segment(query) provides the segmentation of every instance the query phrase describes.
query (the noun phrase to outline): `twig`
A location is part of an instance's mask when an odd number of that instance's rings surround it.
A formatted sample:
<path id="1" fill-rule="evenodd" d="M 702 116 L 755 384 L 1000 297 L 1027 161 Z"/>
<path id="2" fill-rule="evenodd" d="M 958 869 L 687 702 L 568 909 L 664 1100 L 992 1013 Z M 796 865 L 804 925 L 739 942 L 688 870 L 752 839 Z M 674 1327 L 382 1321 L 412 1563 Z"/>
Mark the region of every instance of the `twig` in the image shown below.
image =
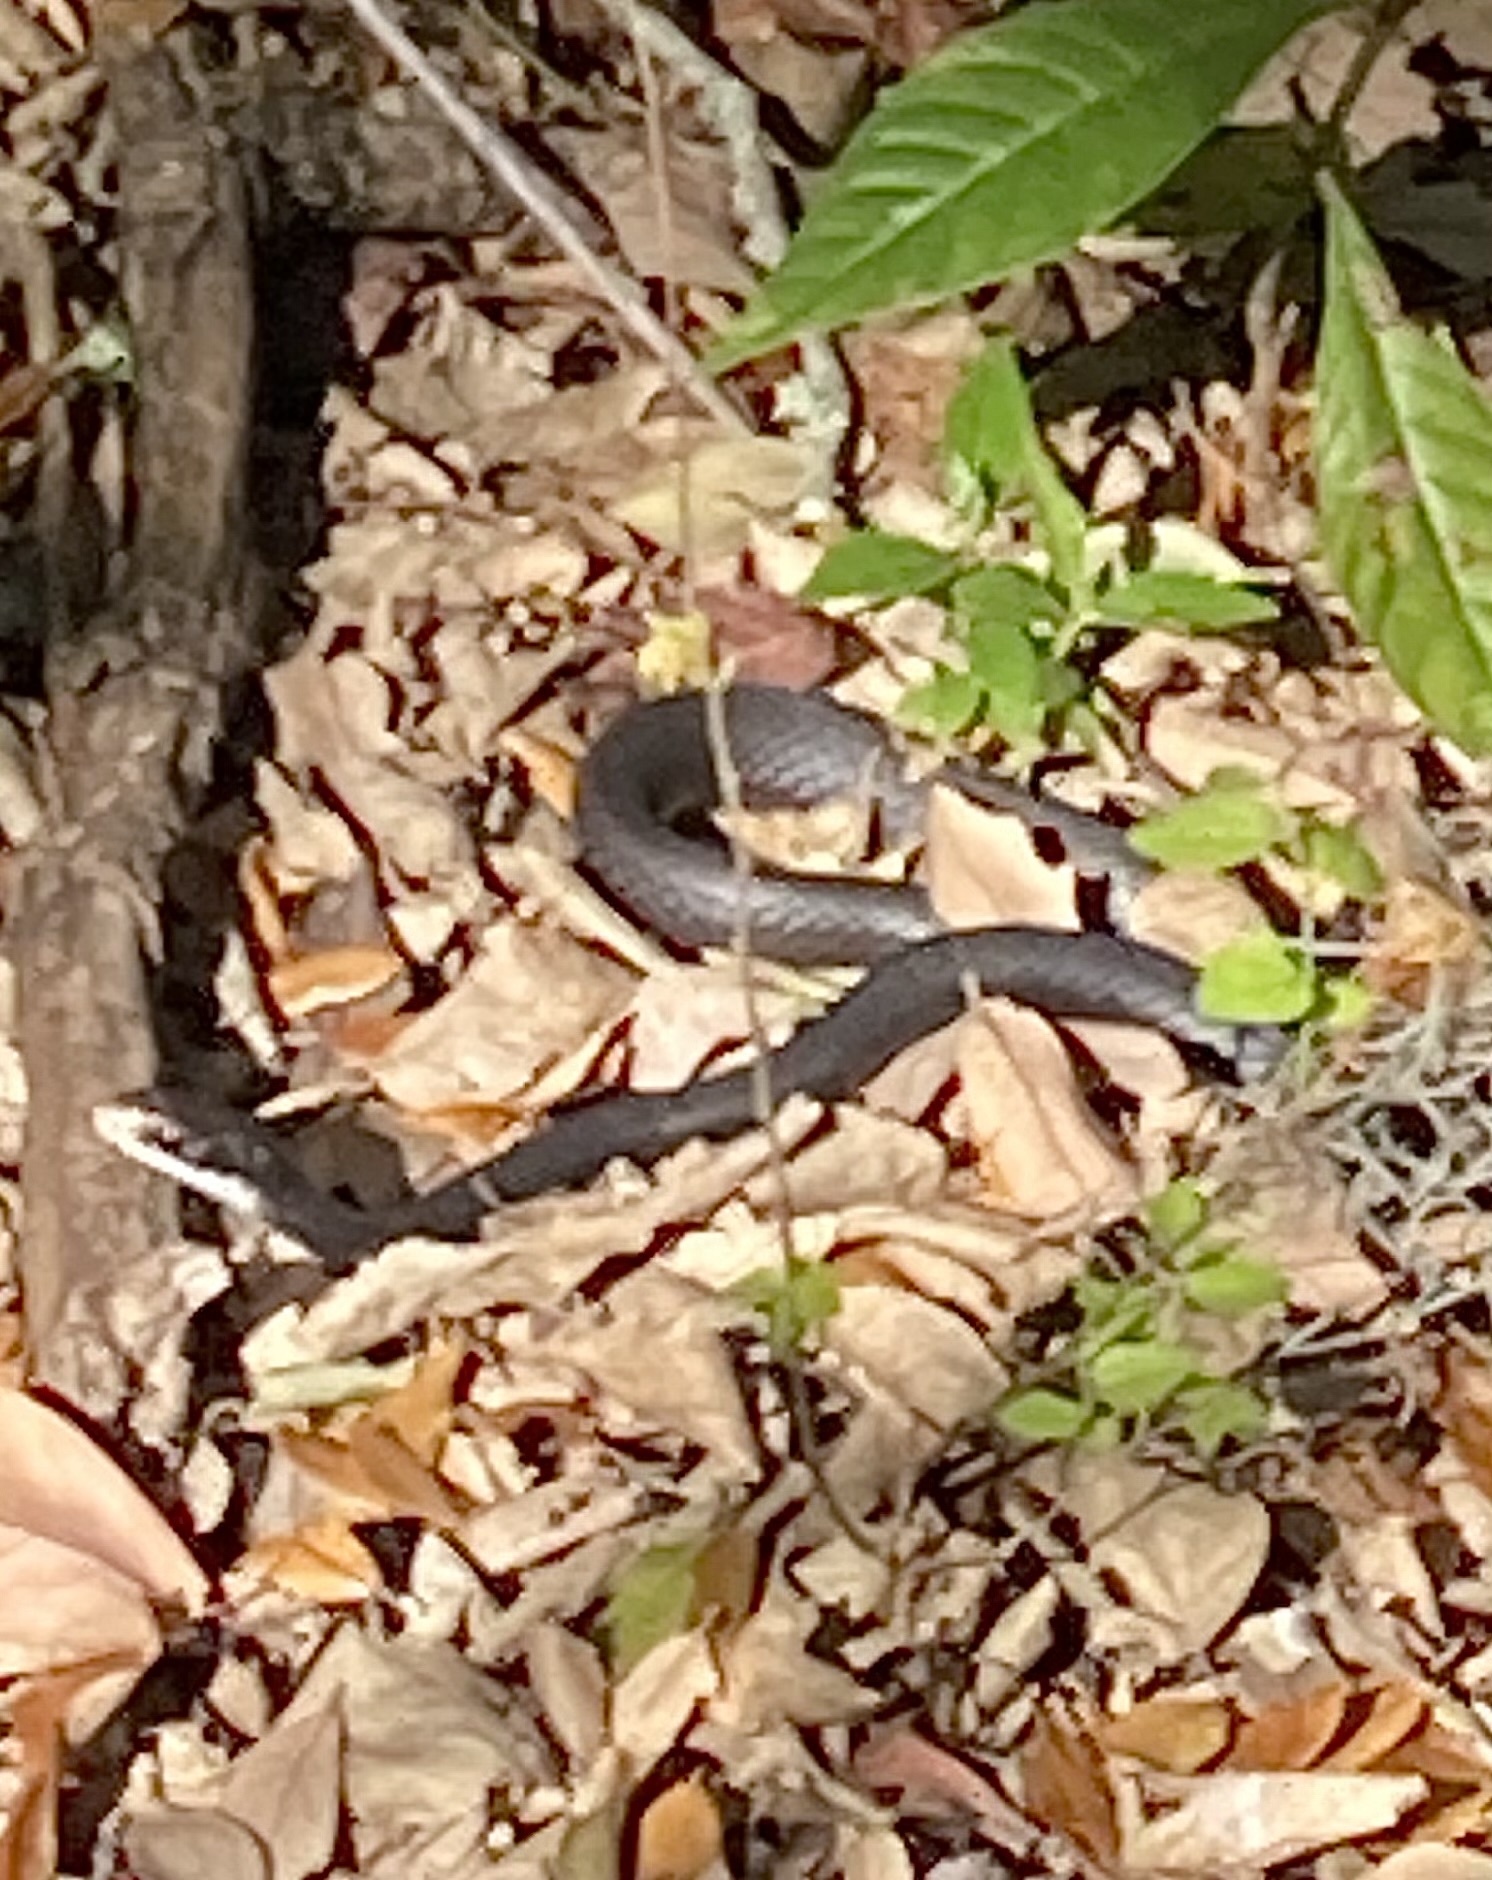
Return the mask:
<path id="1" fill-rule="evenodd" d="M 345 0 L 350 10 L 406 75 L 416 83 L 469 149 L 516 199 L 566 257 L 570 259 L 645 347 L 665 364 L 679 387 L 687 391 L 714 419 L 738 435 L 751 429 L 739 409 L 705 372 L 686 345 L 654 316 L 640 288 L 593 250 L 553 186 L 517 146 L 474 111 L 385 10 L 380 0 Z"/>
<path id="2" fill-rule="evenodd" d="M 1369 27 L 1358 44 L 1351 63 L 1322 128 L 1321 145 L 1327 161 L 1334 166 L 1341 164 L 1347 121 L 1376 63 L 1404 20 L 1421 0 L 1382 0 Z"/>

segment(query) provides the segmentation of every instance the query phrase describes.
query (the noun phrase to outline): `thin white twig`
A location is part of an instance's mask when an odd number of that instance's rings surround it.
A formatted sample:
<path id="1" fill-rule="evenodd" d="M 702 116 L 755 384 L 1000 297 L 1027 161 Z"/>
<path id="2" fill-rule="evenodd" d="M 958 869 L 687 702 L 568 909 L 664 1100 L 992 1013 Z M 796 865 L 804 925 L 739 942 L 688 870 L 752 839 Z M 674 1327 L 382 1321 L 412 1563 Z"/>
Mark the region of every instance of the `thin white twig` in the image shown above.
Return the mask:
<path id="1" fill-rule="evenodd" d="M 486 122 L 463 98 L 385 10 L 380 0 L 345 0 L 351 12 L 405 74 L 416 83 L 469 149 L 511 194 L 621 318 L 637 339 L 668 367 L 674 378 L 712 417 L 736 434 L 751 428 L 736 405 L 706 373 L 685 344 L 655 317 L 640 287 L 594 251 L 551 182 L 512 141 Z"/>

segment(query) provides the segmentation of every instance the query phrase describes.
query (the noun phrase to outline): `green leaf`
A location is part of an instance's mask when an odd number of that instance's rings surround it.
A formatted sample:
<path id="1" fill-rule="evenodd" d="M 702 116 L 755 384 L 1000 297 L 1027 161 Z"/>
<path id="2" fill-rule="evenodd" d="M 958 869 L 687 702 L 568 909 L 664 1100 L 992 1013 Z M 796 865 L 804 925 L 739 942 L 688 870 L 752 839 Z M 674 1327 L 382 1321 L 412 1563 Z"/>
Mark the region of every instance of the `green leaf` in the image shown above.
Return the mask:
<path id="1" fill-rule="evenodd" d="M 1082 1434 L 1091 1421 L 1092 1412 L 1088 1406 L 1073 1396 L 1045 1388 L 1034 1388 L 1013 1391 L 996 1409 L 996 1420 L 1007 1433 L 1021 1441 L 1042 1442 L 1066 1442 Z"/>
<path id="2" fill-rule="evenodd" d="M 1305 867 L 1335 882 L 1356 900 L 1371 900 L 1381 892 L 1384 884 L 1382 872 L 1375 857 L 1353 824 L 1333 825 L 1314 817 L 1302 819 L 1299 833 L 1301 859 Z"/>
<path id="3" fill-rule="evenodd" d="M 1322 181 L 1327 207 L 1325 301 L 1317 364 L 1316 464 L 1322 539 L 1326 556 L 1364 634 L 1377 642 L 1393 675 L 1433 722 L 1470 752 L 1492 752 L 1492 502 L 1492 408 L 1451 347 L 1401 318 L 1391 285 L 1363 227 L 1333 184 Z"/>
<path id="4" fill-rule="evenodd" d="M 1024 628 L 1055 621 L 1061 614 L 1060 604 L 1045 583 L 1028 569 L 1006 563 L 982 566 L 954 581 L 948 600 L 956 618 L 966 627 L 981 625 Z"/>
<path id="5" fill-rule="evenodd" d="M 1008 742 L 1020 746 L 1038 742 L 1047 710 L 1042 679 L 1042 660 L 1023 630 L 991 623 L 980 623 L 971 630 L 968 643 L 969 668 L 982 689 L 980 716 Z"/>
<path id="6" fill-rule="evenodd" d="M 1268 1419 L 1266 1406 L 1256 1393 L 1244 1386 L 1223 1380 L 1190 1386 L 1177 1399 L 1171 1415 L 1205 1456 L 1214 1456 L 1228 1439 L 1247 1441 L 1264 1433 Z"/>
<path id="7" fill-rule="evenodd" d="M 977 677 L 966 671 L 940 666 L 929 680 L 908 689 L 899 704 L 897 716 L 904 725 L 950 739 L 965 730 L 978 718 L 983 699 L 983 687 Z"/>
<path id="8" fill-rule="evenodd" d="M 802 590 L 802 598 L 810 602 L 852 597 L 873 605 L 929 592 L 947 583 L 959 572 L 959 558 L 912 537 L 874 530 L 855 533 L 830 546 Z"/>
<path id="9" fill-rule="evenodd" d="M 1072 591 L 1084 582 L 1087 515 L 1067 486 L 1043 442 L 1034 417 L 1029 390 L 1013 343 L 1003 336 L 993 339 L 966 373 L 951 402 L 945 423 L 944 448 L 958 483 L 972 482 L 978 488 L 1010 501 L 1023 496 L 1031 501 L 1056 580 Z"/>
<path id="10" fill-rule="evenodd" d="M 1175 1178 L 1144 1203 L 1143 1214 L 1147 1235 L 1163 1252 L 1172 1253 L 1194 1237 L 1207 1223 L 1210 1202 L 1197 1181 L 1188 1177 Z"/>
<path id="11" fill-rule="evenodd" d="M 1290 1023 L 1305 1017 L 1316 1000 L 1316 973 L 1306 956 L 1270 928 L 1262 927 L 1247 931 L 1211 954 L 1203 963 L 1197 993 L 1199 1008 L 1205 1016 L 1226 1023 Z"/>
<path id="12" fill-rule="evenodd" d="M 1158 1296 L 1152 1283 L 1136 1278 L 1113 1280 L 1087 1270 L 1074 1281 L 1073 1294 L 1083 1314 L 1083 1326 L 1074 1346 L 1079 1362 L 1085 1364 L 1110 1343 L 1148 1335 L 1154 1324 Z"/>
<path id="13" fill-rule="evenodd" d="M 618 1675 L 624 1675 L 655 1647 L 688 1629 L 696 1595 L 695 1570 L 704 1543 L 695 1543 L 651 1547 L 624 1566 L 611 1582 L 605 1618 L 613 1666 Z"/>
<path id="14" fill-rule="evenodd" d="M 758 1267 L 737 1282 L 736 1290 L 767 1322 L 769 1340 L 778 1353 L 795 1351 L 840 1308 L 840 1294 L 837 1276 L 831 1264 L 817 1260 L 796 1260 L 788 1267 Z"/>
<path id="15" fill-rule="evenodd" d="M 1099 603 L 1105 620 L 1137 626 L 1163 623 L 1183 628 L 1217 631 L 1275 620 L 1279 611 L 1275 601 L 1247 587 L 1215 580 L 1196 573 L 1151 569 L 1133 575 L 1109 590 Z"/>
<path id="16" fill-rule="evenodd" d="M 1087 1368 L 1087 1380 L 1096 1400 L 1120 1415 L 1146 1414 L 1157 1409 L 1198 1369 L 1197 1353 L 1185 1344 L 1157 1338 L 1143 1341 L 1115 1343 L 1096 1354 Z"/>
<path id="17" fill-rule="evenodd" d="M 1189 1303 L 1201 1310 L 1227 1317 L 1236 1317 L 1282 1302 L 1288 1294 L 1288 1281 L 1275 1262 L 1234 1254 L 1189 1267 L 1185 1279 L 1185 1294 Z"/>
<path id="18" fill-rule="evenodd" d="M 1171 809 L 1149 816 L 1128 832 L 1130 843 L 1138 853 L 1165 867 L 1222 870 L 1259 858 L 1290 835 L 1293 825 L 1289 816 L 1265 794 L 1261 781 L 1245 773 L 1215 771 L 1203 789 Z"/>
<path id="19" fill-rule="evenodd" d="M 1320 990 L 1324 1003 L 1322 1021 L 1329 1031 L 1346 1031 L 1361 1026 L 1371 1016 L 1376 1002 L 1374 994 L 1355 974 L 1338 974 L 1323 980 Z"/>
<path id="20" fill-rule="evenodd" d="M 1039 0 L 951 42 L 878 100 L 814 200 L 783 262 L 711 353 L 710 364 L 720 370 L 784 342 L 803 329 L 839 327 L 879 308 L 926 304 L 1063 254 L 1081 235 L 1103 228 L 1152 189 L 1210 131 L 1262 61 L 1321 7 L 1321 0 L 1217 0 L 1184 7 L 1171 0 Z"/>

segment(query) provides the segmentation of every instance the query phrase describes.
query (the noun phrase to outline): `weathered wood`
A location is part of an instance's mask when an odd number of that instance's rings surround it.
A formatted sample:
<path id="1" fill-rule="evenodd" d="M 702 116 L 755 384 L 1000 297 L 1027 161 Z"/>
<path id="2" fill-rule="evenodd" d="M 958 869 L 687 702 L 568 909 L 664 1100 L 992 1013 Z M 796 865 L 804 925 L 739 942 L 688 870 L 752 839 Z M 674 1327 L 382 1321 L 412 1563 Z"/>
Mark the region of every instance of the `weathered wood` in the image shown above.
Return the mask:
<path id="1" fill-rule="evenodd" d="M 139 407 L 133 447 L 137 506 L 129 579 L 117 599 L 48 651 L 49 824 L 25 857 L 10 927 L 20 994 L 20 1029 L 31 1095 L 23 1178 L 24 1227 L 20 1259 L 33 1373 L 99 1415 L 118 1408 L 122 1301 L 169 1244 L 176 1211 L 173 1191 L 99 1145 L 90 1122 L 95 1102 L 151 1078 L 156 1069 L 145 974 L 163 859 L 183 826 L 185 797 L 204 775 L 223 680 L 253 659 L 241 546 L 253 323 L 249 233 L 236 154 L 205 117 L 166 40 L 144 45 L 105 37 L 100 45 L 118 137 L 123 281 L 136 351 Z"/>

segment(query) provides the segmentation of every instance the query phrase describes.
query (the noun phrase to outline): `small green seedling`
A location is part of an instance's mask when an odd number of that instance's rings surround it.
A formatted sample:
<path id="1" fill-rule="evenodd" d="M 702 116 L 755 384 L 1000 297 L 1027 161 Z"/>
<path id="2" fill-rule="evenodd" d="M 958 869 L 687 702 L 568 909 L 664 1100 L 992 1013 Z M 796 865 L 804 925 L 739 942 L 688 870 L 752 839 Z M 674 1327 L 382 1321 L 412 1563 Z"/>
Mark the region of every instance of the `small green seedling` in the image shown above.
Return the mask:
<path id="1" fill-rule="evenodd" d="M 1175 535 L 1158 541 L 1150 566 L 1131 566 L 1122 529 L 1092 523 L 1042 442 L 1013 344 L 1004 337 L 994 339 L 973 363 L 949 405 L 943 441 L 946 486 L 970 547 L 957 553 L 883 530 L 859 531 L 829 549 L 803 592 L 808 600 L 852 599 L 872 608 L 917 595 L 943 604 L 956 654 L 904 698 L 901 714 L 909 725 L 949 738 L 977 729 L 992 733 L 1018 754 L 1032 753 L 1052 730 L 1088 731 L 1089 688 L 1079 658 L 1097 628 L 1159 625 L 1215 632 L 1275 619 L 1275 604 L 1236 578 L 1187 566 L 1167 566 L 1164 556 L 1180 554 Z M 984 560 L 973 546 L 999 505 L 1020 509 L 1028 526 L 1032 550 L 1026 560 Z M 1231 560 L 1210 544 L 1211 558 L 1232 570 Z"/>
<path id="2" fill-rule="evenodd" d="M 1080 1317 L 1040 1382 L 1013 1388 L 996 1408 L 1000 1427 L 1023 1442 L 1113 1444 L 1153 1428 L 1179 1433 L 1210 1458 L 1229 1440 L 1247 1441 L 1267 1427 L 1267 1405 L 1249 1385 L 1211 1373 L 1198 1335 L 1206 1318 L 1235 1319 L 1281 1306 L 1288 1292 L 1285 1276 L 1274 1262 L 1246 1254 L 1211 1230 L 1209 1201 L 1195 1181 L 1179 1178 L 1153 1197 L 1143 1213 L 1150 1261 L 1140 1272 L 1116 1276 L 1091 1265 L 1074 1283 L 1071 1297 Z"/>
<path id="3" fill-rule="evenodd" d="M 769 1343 L 776 1358 L 798 1356 L 822 1326 L 840 1310 L 840 1288 L 833 1267 L 825 1261 L 794 1258 L 783 1265 L 757 1268 L 740 1280 L 735 1289 L 751 1309 L 764 1319 Z"/>

